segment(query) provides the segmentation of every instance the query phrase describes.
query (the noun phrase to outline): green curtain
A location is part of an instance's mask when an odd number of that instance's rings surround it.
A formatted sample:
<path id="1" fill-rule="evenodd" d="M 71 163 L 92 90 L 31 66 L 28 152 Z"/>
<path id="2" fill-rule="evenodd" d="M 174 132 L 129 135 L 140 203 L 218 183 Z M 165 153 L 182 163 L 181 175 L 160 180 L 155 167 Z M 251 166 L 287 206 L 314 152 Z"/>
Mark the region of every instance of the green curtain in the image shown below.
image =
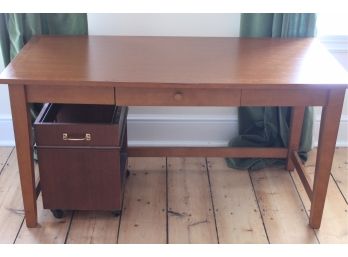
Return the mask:
<path id="1" fill-rule="evenodd" d="M 23 14 L 0 14 L 0 45 L 5 66 L 16 56 L 21 49 L 30 39 L 33 35 L 86 35 L 88 31 L 87 26 L 87 14 L 33 14 L 25 13 Z"/>
<path id="2" fill-rule="evenodd" d="M 30 39 L 33 35 L 85 35 L 88 33 L 87 20 L 87 14 L 65 14 L 61 13 L 57 14 L 36 14 L 22 13 L 20 14 L 0 14 L 0 47 L 3 59 L 4 65 L 5 66 L 18 54 L 21 49 Z M 37 113 L 41 108 L 41 105 L 33 105 L 31 108 L 33 119 Z"/>
<path id="3" fill-rule="evenodd" d="M 238 147 L 287 147 L 288 143 L 289 133 L 291 108 L 287 107 L 241 107 L 238 109 L 239 129 L 239 135 L 229 142 L 229 146 Z M 313 37 L 315 34 L 316 14 L 282 14 L 241 14 L 240 37 L 271 37 L 275 38 L 304 37 Z M 233 168 L 255 170 L 264 168 L 270 166 L 285 164 L 285 159 L 241 158 L 226 158 L 228 166 Z M 312 143 L 313 117 L 313 107 L 306 107 L 299 152 L 300 156 L 303 160 L 307 160 L 307 152 L 310 151 Z"/>

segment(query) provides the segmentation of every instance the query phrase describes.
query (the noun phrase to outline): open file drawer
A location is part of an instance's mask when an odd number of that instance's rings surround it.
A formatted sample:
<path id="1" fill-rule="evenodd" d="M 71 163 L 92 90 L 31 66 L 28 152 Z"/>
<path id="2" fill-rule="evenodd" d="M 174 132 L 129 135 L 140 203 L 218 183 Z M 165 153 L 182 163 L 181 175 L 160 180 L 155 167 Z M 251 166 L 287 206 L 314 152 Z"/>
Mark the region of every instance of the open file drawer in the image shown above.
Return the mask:
<path id="1" fill-rule="evenodd" d="M 46 104 L 40 113 L 34 124 L 35 138 L 38 155 L 40 178 L 44 208 L 54 210 L 104 210 L 119 211 L 121 207 L 121 199 L 127 163 L 127 129 L 126 124 L 127 108 L 109 105 L 78 105 Z"/>

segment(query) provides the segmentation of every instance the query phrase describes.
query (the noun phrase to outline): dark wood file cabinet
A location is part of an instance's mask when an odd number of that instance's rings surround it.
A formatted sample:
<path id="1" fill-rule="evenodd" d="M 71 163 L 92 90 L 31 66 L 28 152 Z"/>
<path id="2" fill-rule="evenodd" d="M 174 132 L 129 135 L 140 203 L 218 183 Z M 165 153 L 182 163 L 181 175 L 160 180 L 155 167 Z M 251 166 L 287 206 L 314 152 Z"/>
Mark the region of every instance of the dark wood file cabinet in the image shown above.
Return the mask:
<path id="1" fill-rule="evenodd" d="M 127 108 L 109 105 L 78 105 L 46 104 L 34 124 L 36 145 L 38 154 L 40 178 L 44 208 L 54 210 L 108 210 L 118 212 L 121 208 L 121 199 L 127 164 L 127 133 L 126 124 Z"/>

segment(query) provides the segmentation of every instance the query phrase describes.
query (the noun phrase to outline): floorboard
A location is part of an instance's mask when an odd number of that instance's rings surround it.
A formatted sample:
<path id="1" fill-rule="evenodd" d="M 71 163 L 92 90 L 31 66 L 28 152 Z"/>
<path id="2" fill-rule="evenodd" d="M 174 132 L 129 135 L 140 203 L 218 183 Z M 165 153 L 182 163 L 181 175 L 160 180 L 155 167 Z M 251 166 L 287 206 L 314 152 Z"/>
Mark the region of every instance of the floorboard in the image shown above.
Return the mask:
<path id="1" fill-rule="evenodd" d="M 217 243 L 218 239 L 216 231 L 213 208 L 212 204 L 205 158 L 168 158 L 167 162 L 168 174 L 168 237 L 169 243 Z"/>
<path id="2" fill-rule="evenodd" d="M 250 175 L 254 186 L 256 195 L 264 222 L 270 243 L 318 243 L 314 230 L 308 226 L 308 218 L 304 209 L 304 207 L 299 197 L 294 184 L 288 172 L 281 168 L 269 168 L 258 171 L 250 171 Z"/>
<path id="3" fill-rule="evenodd" d="M 330 178 L 324 210 L 321 226 L 319 230 L 315 230 L 320 243 L 341 243 L 348 244 L 348 206 L 334 180 Z M 308 215 L 310 211 L 310 202 L 302 185 L 299 177 L 295 171 L 291 173 L 292 176 L 298 191 L 306 208 L 305 208 Z M 313 164 L 313 160 L 315 159 L 315 152 L 312 152 L 309 157 L 308 161 L 305 165 L 305 174 L 307 179 L 312 186 L 313 182 L 315 168 Z M 337 163 L 332 166 L 337 166 Z"/>
<path id="4" fill-rule="evenodd" d="M 17 244 L 37 243 L 38 244 L 54 244 L 58 243 L 61 244 L 65 242 L 66 237 L 69 227 L 71 220 L 71 212 L 67 212 L 62 219 L 56 219 L 52 214 L 50 210 L 43 209 L 42 199 L 41 194 L 38 199 L 37 207 L 38 209 L 38 227 L 34 228 L 27 228 L 24 224 L 21 228 L 18 234 L 17 238 L 15 242 Z"/>
<path id="5" fill-rule="evenodd" d="M 215 208 L 215 214 L 220 243 L 268 243 L 266 232 L 264 228 L 263 223 L 248 171 L 242 171 L 229 168 L 223 158 L 208 158 L 208 166 L 210 177 L 213 200 Z"/>
<path id="6" fill-rule="evenodd" d="M 348 205 L 348 148 L 337 148 L 335 152 L 332 170 L 332 175 L 345 200 Z"/>
<path id="7" fill-rule="evenodd" d="M 24 212 L 23 207 L 21 190 L 19 182 L 19 175 L 17 162 L 16 151 L 13 151 L 11 154 L 0 175 L 0 243 L 13 243 L 15 240 L 24 219 Z"/>
<path id="8" fill-rule="evenodd" d="M 119 223 L 119 217 L 116 217 L 110 212 L 84 211 L 76 211 L 74 214 L 71 226 L 68 235 L 67 239 L 67 243 L 72 244 L 104 244 L 117 243 L 117 238 Z"/>
<path id="9" fill-rule="evenodd" d="M 131 173 L 128 179 L 125 191 L 123 207 L 118 238 L 118 243 L 167 243 L 166 220 L 166 158 L 129 158 L 129 169 Z"/>
<path id="10" fill-rule="evenodd" d="M 6 165 L 12 151 L 14 150 L 13 147 L 1 147 L 0 150 L 0 175 L 2 171 L 5 165 Z"/>
<path id="11" fill-rule="evenodd" d="M 122 215 L 118 219 L 108 212 L 76 212 L 72 215 L 68 211 L 64 219 L 55 219 L 50 211 L 42 209 L 42 198 L 38 198 L 38 208 L 39 224 L 38 228 L 28 229 L 25 224 L 16 154 L 16 149 L 0 147 L 0 243 L 155 243 L 268 243 L 348 243 L 348 206 L 347 202 L 348 180 L 348 148 L 340 148 L 336 149 L 321 228 L 315 231 L 308 226 L 308 219 L 310 203 L 296 172 L 289 172 L 275 168 L 258 171 L 239 171 L 228 168 L 222 158 L 177 158 L 129 158 L 129 167 L 131 174 L 126 183 Z M 315 150 L 313 149 L 306 164 L 306 177 L 312 185 L 314 171 Z M 36 164 L 36 176 L 38 176 Z"/>

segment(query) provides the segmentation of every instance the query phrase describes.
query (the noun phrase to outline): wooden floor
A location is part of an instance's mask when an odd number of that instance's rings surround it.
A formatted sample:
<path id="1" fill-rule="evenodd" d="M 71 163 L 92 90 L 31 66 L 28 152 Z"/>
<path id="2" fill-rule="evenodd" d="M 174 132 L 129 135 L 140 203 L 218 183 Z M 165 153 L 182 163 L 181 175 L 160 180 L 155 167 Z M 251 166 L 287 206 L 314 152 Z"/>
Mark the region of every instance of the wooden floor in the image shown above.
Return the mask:
<path id="1" fill-rule="evenodd" d="M 127 181 L 123 204 L 123 215 L 117 219 L 108 212 L 70 212 L 61 220 L 55 219 L 48 210 L 43 210 L 41 197 L 39 197 L 38 209 L 40 227 L 29 230 L 24 223 L 21 195 L 15 149 L 11 148 L 0 148 L 0 243 L 7 243 L 348 243 L 348 149 L 337 149 L 332 170 L 321 230 L 313 230 L 308 225 L 309 201 L 296 173 L 273 168 L 260 171 L 239 171 L 228 168 L 223 158 L 130 158 L 129 167 L 131 174 Z M 315 150 L 313 150 L 308 162 L 306 175 L 309 180 L 313 179 Z"/>

